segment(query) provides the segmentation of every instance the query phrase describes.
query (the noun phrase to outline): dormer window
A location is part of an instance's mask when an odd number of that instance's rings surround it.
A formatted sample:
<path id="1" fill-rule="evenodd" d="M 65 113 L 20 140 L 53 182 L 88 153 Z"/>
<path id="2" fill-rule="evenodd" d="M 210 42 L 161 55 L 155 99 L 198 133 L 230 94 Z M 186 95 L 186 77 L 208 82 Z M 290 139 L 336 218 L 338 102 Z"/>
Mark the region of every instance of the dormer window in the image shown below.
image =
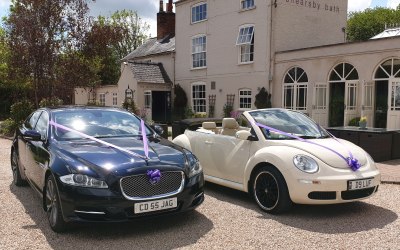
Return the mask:
<path id="1" fill-rule="evenodd" d="M 254 4 L 254 0 L 241 0 L 241 9 L 245 10 L 246 9 L 250 9 L 254 7 L 255 6 Z"/>
<path id="2" fill-rule="evenodd" d="M 192 23 L 196 23 L 207 19 L 207 4 L 205 3 L 199 3 L 199 4 L 192 6 L 191 10 L 192 14 L 191 18 L 192 22 Z"/>

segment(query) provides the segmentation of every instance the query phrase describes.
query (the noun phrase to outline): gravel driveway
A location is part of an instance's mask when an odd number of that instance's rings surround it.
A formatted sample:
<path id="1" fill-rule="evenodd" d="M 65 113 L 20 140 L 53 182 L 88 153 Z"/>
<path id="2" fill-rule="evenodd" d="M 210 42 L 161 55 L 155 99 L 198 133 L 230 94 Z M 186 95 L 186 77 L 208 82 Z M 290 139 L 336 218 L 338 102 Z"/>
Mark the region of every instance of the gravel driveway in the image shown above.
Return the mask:
<path id="1" fill-rule="evenodd" d="M 73 231 L 63 234 L 55 234 L 49 227 L 38 197 L 30 187 L 17 188 L 11 184 L 12 178 L 9 161 L 10 141 L 0 138 L 0 249 L 169 249 L 173 248 L 212 249 L 220 248 L 229 249 L 318 249 L 400 249 L 400 185 L 382 185 L 376 196 L 364 202 L 330 206 L 296 206 L 288 215 L 274 216 L 261 212 L 254 203 L 246 194 L 207 183 L 205 202 L 196 211 L 185 214 L 127 224 L 89 224 L 77 227 Z"/>

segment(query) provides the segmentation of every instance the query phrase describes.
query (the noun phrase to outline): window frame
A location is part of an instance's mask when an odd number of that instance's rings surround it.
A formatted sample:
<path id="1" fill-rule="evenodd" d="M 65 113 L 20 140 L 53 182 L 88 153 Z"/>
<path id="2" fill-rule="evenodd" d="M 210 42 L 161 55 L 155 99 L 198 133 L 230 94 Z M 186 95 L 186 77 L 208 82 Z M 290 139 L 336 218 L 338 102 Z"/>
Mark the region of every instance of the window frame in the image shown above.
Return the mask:
<path id="1" fill-rule="evenodd" d="M 152 91 L 150 90 L 145 90 L 144 93 L 144 108 L 147 109 L 152 109 Z"/>
<path id="2" fill-rule="evenodd" d="M 114 91 L 112 98 L 113 98 L 112 101 L 113 106 L 118 106 L 118 93 L 115 93 Z"/>
<path id="3" fill-rule="evenodd" d="M 298 66 L 295 66 L 288 69 L 285 74 L 283 80 L 282 104 L 282 108 L 288 109 L 295 110 L 300 112 L 307 113 L 308 108 L 309 96 L 309 80 L 307 72 L 303 68 Z M 306 82 L 300 81 L 305 73 L 307 80 Z M 288 75 L 293 82 L 285 82 Z M 303 71 L 299 77 L 298 74 L 298 69 L 301 69 Z M 294 79 L 290 73 L 293 69 L 295 74 Z M 303 95 L 303 99 L 300 98 L 301 94 L 301 90 L 304 90 Z M 303 100 L 304 105 L 300 106 L 300 100 Z M 290 105 L 287 105 L 287 100 L 291 99 L 290 100 Z"/>
<path id="4" fill-rule="evenodd" d="M 208 9 L 207 2 L 199 2 L 199 3 L 192 5 L 190 9 L 190 18 L 191 24 L 195 24 L 197 23 L 206 21 L 208 18 Z M 205 6 L 205 17 L 202 19 L 197 20 L 193 20 L 194 16 L 193 15 L 193 10 L 201 6 Z"/>
<path id="5" fill-rule="evenodd" d="M 253 24 L 246 24 L 239 27 L 239 32 L 237 37 L 236 44 L 238 48 L 238 63 L 241 64 L 250 64 L 254 62 L 254 55 L 255 50 L 254 41 L 255 25 Z M 249 31 L 251 27 L 252 29 L 251 34 Z M 243 37 L 245 37 L 244 40 L 246 41 L 243 41 Z M 247 32 L 244 30 L 248 29 Z"/>
<path id="6" fill-rule="evenodd" d="M 198 34 L 200 35 L 193 36 L 191 40 L 191 69 L 203 69 L 207 67 L 207 36 L 204 34 Z M 204 61 L 204 65 L 195 67 L 194 63 L 195 61 L 195 55 L 200 55 L 198 54 L 203 55 L 204 53 L 204 58 L 199 58 L 201 59 L 197 60 L 196 61 L 200 65 L 200 63 L 203 59 Z M 194 45 L 195 40 L 201 38 L 203 38 L 203 42 L 205 43 L 199 44 Z M 201 47 L 202 50 L 198 52 L 195 52 L 195 47 Z"/>
<path id="7" fill-rule="evenodd" d="M 101 106 L 105 106 L 105 93 L 99 93 L 99 105 Z M 104 98 L 104 102 L 102 102 L 103 97 L 102 99 L 103 96 Z"/>
<path id="8" fill-rule="evenodd" d="M 192 108 L 195 114 L 196 113 L 203 112 L 207 112 L 207 90 L 206 83 L 204 82 L 196 82 L 191 84 L 191 98 Z M 204 98 L 202 97 L 196 97 L 196 95 L 194 94 L 196 90 L 193 88 L 201 86 L 205 88 L 204 89 L 199 91 L 197 88 L 197 92 L 201 92 L 199 93 L 204 92 Z M 202 101 L 200 100 L 204 100 L 204 105 L 198 104 L 195 103 L 198 101 Z M 202 108 L 196 108 L 199 107 L 204 107 L 204 109 Z"/>
<path id="9" fill-rule="evenodd" d="M 255 8 L 255 0 L 240 0 L 240 10 L 250 10 Z M 244 3 L 247 2 L 251 2 L 254 3 L 250 6 L 246 7 L 244 7 Z"/>
<path id="10" fill-rule="evenodd" d="M 45 141 L 48 139 L 49 123 L 50 119 L 50 115 L 46 111 L 42 111 L 39 117 L 39 118 L 36 123 L 34 130 L 41 134 L 41 138 L 44 142 Z M 39 122 L 44 119 L 45 119 L 45 125 L 44 123 L 45 130 L 43 131 L 39 131 L 38 128 Z"/>
<path id="11" fill-rule="evenodd" d="M 252 108 L 253 99 L 252 96 L 252 89 L 248 88 L 241 88 L 243 89 L 239 89 L 239 110 L 251 110 Z M 241 98 L 246 99 L 250 98 L 250 102 L 249 103 L 245 103 L 241 101 L 243 99 Z M 250 105 L 250 107 L 242 107 L 242 103 L 246 105 Z M 244 92 L 249 92 L 249 94 L 247 93 L 247 95 L 242 93 Z"/>

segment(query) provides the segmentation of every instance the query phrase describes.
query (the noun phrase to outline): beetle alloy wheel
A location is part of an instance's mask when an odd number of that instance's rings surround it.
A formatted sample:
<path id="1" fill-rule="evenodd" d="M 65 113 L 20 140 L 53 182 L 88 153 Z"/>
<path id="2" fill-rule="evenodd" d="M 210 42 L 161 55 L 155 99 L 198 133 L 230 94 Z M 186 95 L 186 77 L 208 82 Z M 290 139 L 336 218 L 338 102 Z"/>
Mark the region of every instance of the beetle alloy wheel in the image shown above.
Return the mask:
<path id="1" fill-rule="evenodd" d="M 58 206 L 56 190 L 53 182 L 49 177 L 46 187 L 46 205 L 48 216 L 49 221 L 51 225 L 51 226 L 55 226 L 57 222 L 58 210 Z"/>
<path id="2" fill-rule="evenodd" d="M 256 176 L 254 181 L 253 188 L 255 198 L 257 202 L 261 207 L 262 209 L 266 210 L 270 210 L 274 209 L 277 205 L 279 201 L 279 188 L 278 183 L 276 179 L 270 172 L 266 171 L 262 171 Z"/>

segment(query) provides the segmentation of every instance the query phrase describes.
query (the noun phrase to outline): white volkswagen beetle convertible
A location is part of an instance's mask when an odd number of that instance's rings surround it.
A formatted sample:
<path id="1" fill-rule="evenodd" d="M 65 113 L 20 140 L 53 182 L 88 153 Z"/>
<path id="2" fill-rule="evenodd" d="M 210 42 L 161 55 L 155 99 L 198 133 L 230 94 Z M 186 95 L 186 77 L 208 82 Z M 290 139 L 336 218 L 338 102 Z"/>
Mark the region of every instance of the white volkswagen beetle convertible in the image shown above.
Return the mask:
<path id="1" fill-rule="evenodd" d="M 270 213 L 280 213 L 288 210 L 293 203 L 304 204 L 329 204 L 349 202 L 366 198 L 372 196 L 378 189 L 380 182 L 380 174 L 371 156 L 361 148 L 347 141 L 335 138 L 305 115 L 299 112 L 283 109 L 263 109 L 243 112 L 238 122 L 232 118 L 223 118 L 222 127 L 217 127 L 214 122 L 203 122 L 202 127 L 194 131 L 186 130 L 185 133 L 175 138 L 173 142 L 192 151 L 198 157 L 203 168 L 206 181 L 243 191 L 251 194 L 261 209 Z"/>

